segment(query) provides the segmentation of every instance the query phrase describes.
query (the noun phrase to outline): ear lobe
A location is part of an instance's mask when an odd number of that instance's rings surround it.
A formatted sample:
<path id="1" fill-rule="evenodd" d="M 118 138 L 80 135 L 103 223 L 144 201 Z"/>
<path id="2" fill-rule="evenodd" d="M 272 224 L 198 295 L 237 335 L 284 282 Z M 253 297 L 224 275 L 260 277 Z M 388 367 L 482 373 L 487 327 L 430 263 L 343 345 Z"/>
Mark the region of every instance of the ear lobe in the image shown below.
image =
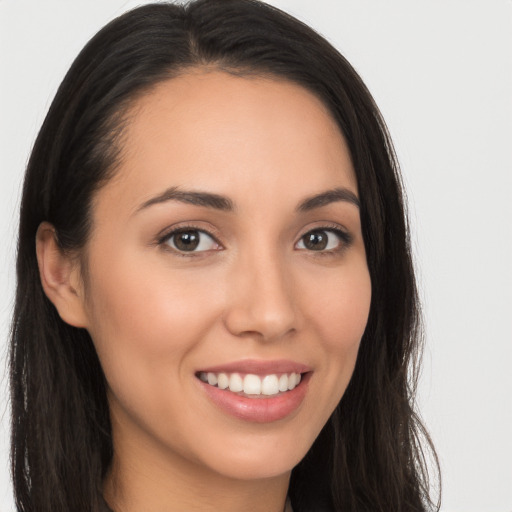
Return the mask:
<path id="1" fill-rule="evenodd" d="M 83 286 L 78 263 L 69 255 L 64 252 L 58 244 L 55 228 L 49 222 L 42 222 L 39 227 L 36 236 L 36 251 L 40 277 L 43 289 L 48 298 L 54 305 L 63 321 L 75 327 L 87 327 L 87 318 L 85 312 L 83 292 Z"/>

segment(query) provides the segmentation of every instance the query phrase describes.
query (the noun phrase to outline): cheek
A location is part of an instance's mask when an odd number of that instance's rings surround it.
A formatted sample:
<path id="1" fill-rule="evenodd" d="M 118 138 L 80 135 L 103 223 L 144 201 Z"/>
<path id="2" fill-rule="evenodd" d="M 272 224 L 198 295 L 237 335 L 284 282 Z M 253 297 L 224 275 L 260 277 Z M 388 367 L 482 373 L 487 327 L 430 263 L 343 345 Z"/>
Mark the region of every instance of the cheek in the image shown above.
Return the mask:
<path id="1" fill-rule="evenodd" d="M 90 332 L 108 384 L 111 413 L 118 432 L 122 431 L 128 425 L 137 425 L 156 438 L 164 440 L 170 437 L 180 440 L 191 428 L 189 424 L 181 425 L 176 419 L 188 405 L 186 391 L 190 389 L 191 361 L 190 354 L 194 354 L 208 336 L 208 332 L 218 316 L 219 301 L 215 287 L 204 288 L 204 278 L 195 273 L 173 272 L 163 264 L 150 264 L 119 258 L 115 267 L 96 266 L 91 284 Z"/>
<path id="2" fill-rule="evenodd" d="M 144 349 L 152 348 L 157 349 L 163 335 L 167 346 L 172 338 L 172 334 L 178 332 L 182 334 L 197 324 L 199 318 L 196 312 L 201 311 L 201 318 L 208 314 L 208 305 L 212 303 L 212 290 L 204 287 L 201 277 L 192 273 L 176 273 L 160 265 L 137 263 L 137 258 L 125 258 L 117 261 L 115 266 L 110 267 L 99 259 L 94 271 L 94 278 L 90 286 L 89 315 L 92 329 L 98 329 L 112 340 L 122 338 L 144 340 Z M 187 330 L 183 331 L 181 326 L 188 326 Z"/>
<path id="3" fill-rule="evenodd" d="M 343 272 L 339 279 L 323 280 L 324 285 L 311 299 L 308 308 L 311 315 L 311 321 L 323 333 L 322 338 L 328 351 L 334 355 L 338 352 L 341 356 L 347 350 L 357 349 L 367 323 L 371 299 L 371 284 L 369 274 L 366 266 L 361 264 L 361 268 L 352 269 L 348 272 Z"/>
<path id="4" fill-rule="evenodd" d="M 127 375 L 149 386 L 150 376 L 155 387 L 164 386 L 169 378 L 168 370 L 159 375 L 158 368 L 174 368 L 176 378 L 180 377 L 180 367 L 184 355 L 200 342 L 216 314 L 215 289 L 204 287 L 202 278 L 191 274 L 171 272 L 162 265 L 145 265 L 131 258 L 119 256 L 115 266 L 108 265 L 98 258 L 90 285 L 89 317 L 90 321 L 89 329 L 107 379 L 112 388 L 121 386 Z"/>
<path id="5" fill-rule="evenodd" d="M 352 376 L 357 357 L 361 339 L 364 333 L 367 323 L 371 299 L 371 283 L 366 264 L 351 267 L 349 272 L 340 272 L 339 278 L 323 281 L 324 287 L 310 298 L 308 323 L 316 328 L 321 345 L 319 352 L 322 358 L 321 365 L 326 387 L 331 392 L 323 394 L 320 400 L 322 409 L 325 415 L 321 421 L 326 421 L 342 397 Z"/>

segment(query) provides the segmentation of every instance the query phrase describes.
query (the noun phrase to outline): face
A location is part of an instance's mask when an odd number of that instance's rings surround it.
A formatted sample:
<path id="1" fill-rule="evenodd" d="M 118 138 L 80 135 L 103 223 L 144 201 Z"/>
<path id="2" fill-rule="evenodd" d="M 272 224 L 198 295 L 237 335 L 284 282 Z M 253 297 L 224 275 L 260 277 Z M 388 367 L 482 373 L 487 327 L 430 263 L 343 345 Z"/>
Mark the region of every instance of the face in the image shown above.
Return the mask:
<path id="1" fill-rule="evenodd" d="M 161 84 L 134 105 L 123 141 L 122 160 L 117 175 L 96 194 L 93 204 L 93 228 L 86 248 L 88 267 L 84 304 L 86 327 L 93 338 L 107 381 L 116 453 L 137 452 L 133 460 L 186 468 L 237 479 L 267 478 L 288 473 L 307 452 L 344 393 L 351 376 L 368 315 L 371 287 L 361 230 L 356 181 L 346 143 L 324 105 L 312 94 L 293 83 L 196 71 Z"/>

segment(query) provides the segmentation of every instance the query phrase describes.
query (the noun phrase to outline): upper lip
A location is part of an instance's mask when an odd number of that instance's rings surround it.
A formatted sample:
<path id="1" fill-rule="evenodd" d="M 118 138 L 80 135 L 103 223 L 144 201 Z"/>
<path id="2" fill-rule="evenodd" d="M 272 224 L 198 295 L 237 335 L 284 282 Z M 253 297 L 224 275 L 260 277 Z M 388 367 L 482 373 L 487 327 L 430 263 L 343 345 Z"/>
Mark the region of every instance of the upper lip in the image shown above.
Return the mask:
<path id="1" fill-rule="evenodd" d="M 281 373 L 305 373 L 311 371 L 311 367 L 301 363 L 290 360 L 260 360 L 248 359 L 246 360 L 234 361 L 229 363 L 221 364 L 200 369 L 199 372 L 212 373 L 237 373 L 261 375 L 267 375 Z"/>

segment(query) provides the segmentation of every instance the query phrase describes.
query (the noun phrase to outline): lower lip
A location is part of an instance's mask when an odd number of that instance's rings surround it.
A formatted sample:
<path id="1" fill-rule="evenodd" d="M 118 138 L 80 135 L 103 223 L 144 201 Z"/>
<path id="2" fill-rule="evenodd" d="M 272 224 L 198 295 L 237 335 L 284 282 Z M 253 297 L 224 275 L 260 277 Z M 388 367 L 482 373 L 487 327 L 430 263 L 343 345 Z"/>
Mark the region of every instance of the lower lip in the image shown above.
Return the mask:
<path id="1" fill-rule="evenodd" d="M 198 383 L 202 386 L 205 392 L 208 396 L 221 410 L 230 415 L 242 420 L 258 423 L 267 423 L 277 421 L 285 418 L 290 415 L 299 408 L 306 395 L 311 372 L 302 375 L 301 382 L 292 390 L 283 393 L 273 397 L 263 398 L 248 398 L 234 393 L 208 384 L 198 379 Z"/>

